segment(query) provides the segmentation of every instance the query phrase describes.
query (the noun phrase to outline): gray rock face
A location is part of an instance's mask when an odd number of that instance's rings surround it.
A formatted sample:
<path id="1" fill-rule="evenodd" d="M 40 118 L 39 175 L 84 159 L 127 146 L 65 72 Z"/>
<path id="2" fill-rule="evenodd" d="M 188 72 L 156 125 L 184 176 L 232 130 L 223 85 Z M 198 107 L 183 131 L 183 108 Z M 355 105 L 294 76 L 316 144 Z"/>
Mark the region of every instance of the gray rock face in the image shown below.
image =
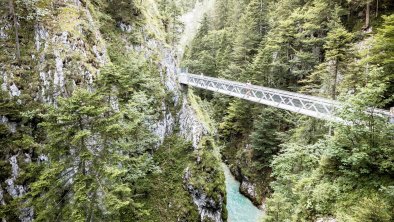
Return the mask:
<path id="1" fill-rule="evenodd" d="M 175 117 L 167 109 L 168 104 L 163 103 L 162 106 L 163 118 L 157 122 L 154 132 L 160 138 L 160 142 L 162 142 L 166 136 L 172 134 L 176 124 L 179 124 L 179 134 L 187 140 L 192 142 L 194 149 L 197 149 L 200 141 L 203 136 L 208 134 L 208 130 L 197 116 L 196 112 L 187 100 L 187 97 L 179 84 L 177 80 L 177 62 L 175 58 L 175 52 L 161 47 L 161 44 L 150 41 L 150 47 L 159 47 L 164 54 L 161 64 L 165 71 L 161 73 L 161 79 L 167 91 L 172 92 L 172 103 L 177 106 L 181 103 L 180 108 Z M 189 182 L 191 175 L 189 168 L 185 169 L 184 182 L 185 186 L 192 198 L 194 203 L 197 207 L 202 221 L 205 219 L 209 219 L 216 222 L 222 222 L 222 212 L 224 197 L 220 196 L 217 202 L 202 192 L 202 190 L 194 187 Z"/>
<path id="2" fill-rule="evenodd" d="M 223 206 L 223 199 L 225 199 L 221 196 L 219 197 L 219 201 L 215 201 L 213 198 L 207 197 L 207 196 L 204 192 L 190 184 L 189 181 L 192 176 L 191 172 L 189 168 L 186 168 L 183 179 L 186 187 L 189 193 L 191 194 L 193 201 L 197 207 L 200 215 L 201 221 L 205 221 L 207 219 L 211 219 L 209 220 L 217 222 L 221 222 L 223 221 L 221 215 L 222 210 Z"/>
<path id="3" fill-rule="evenodd" d="M 15 133 L 16 131 L 17 125 L 18 124 L 14 122 L 10 122 L 6 116 L 0 116 L 0 124 L 3 124 L 7 126 L 11 133 Z"/>
<path id="4" fill-rule="evenodd" d="M 7 92 L 12 97 L 19 97 L 21 94 L 21 92 L 18 87 L 13 81 L 14 77 L 12 73 L 2 72 L 0 71 L 2 79 L 1 90 Z"/>
<path id="5" fill-rule="evenodd" d="M 254 205 L 258 206 L 263 209 L 265 207 L 264 204 L 263 198 L 257 191 L 256 184 L 250 181 L 249 178 L 242 174 L 242 173 L 239 167 L 236 166 L 230 167 L 230 170 L 236 179 L 236 180 L 240 182 L 239 192 L 242 194 L 252 201 Z"/>
<path id="6" fill-rule="evenodd" d="M 11 24 L 7 23 L 3 23 L 5 24 L 2 26 L 0 26 L 0 39 L 6 39 L 8 38 L 8 34 L 7 33 L 10 28 L 11 30 Z M 0 19 L 4 19 L 6 18 L 2 18 Z"/>
<path id="7" fill-rule="evenodd" d="M 93 83 L 101 68 L 109 62 L 105 42 L 90 12 L 83 7 L 77 7 L 86 17 L 87 26 L 92 28 L 94 42 L 88 42 L 81 38 L 77 38 L 67 31 L 55 31 L 41 23 L 37 23 L 34 27 L 34 44 L 35 52 L 32 52 L 32 61 L 35 62 L 39 84 L 37 91 L 31 95 L 35 100 L 43 103 L 56 105 L 57 97 L 69 97 L 79 85 L 93 92 Z M 170 49 L 158 40 L 148 39 L 147 35 L 143 37 L 147 43 L 138 46 L 130 45 L 125 48 L 143 53 L 148 60 L 152 56 L 156 56 L 159 51 L 161 60 L 157 66 L 161 71 L 161 80 L 167 92 L 172 92 L 171 104 L 162 103 L 160 119 L 150 120 L 152 132 L 159 137 L 159 145 L 163 142 L 165 137 L 172 134 L 179 123 L 179 134 L 192 142 L 196 149 L 202 136 L 208 133 L 184 95 L 177 80 L 178 64 L 175 51 Z M 4 192 L 15 198 L 22 196 L 26 193 L 26 187 L 16 184 L 19 173 L 18 156 L 11 156 L 9 160 L 12 170 L 12 177 L 5 181 L 7 186 L 0 189 L 0 204 L 5 204 L 3 197 Z M 221 211 L 214 211 L 222 204 L 223 200 L 218 203 L 214 203 L 197 190 L 191 192 L 197 206 L 200 210 L 201 218 L 220 218 Z M 1 89 L 13 97 L 19 97 L 23 92 L 23 88 L 14 81 L 13 71 L 8 71 L 0 64 Z M 0 116 L 0 124 L 6 124 L 11 132 L 15 133 L 18 127 L 17 123 L 10 122 L 5 116 Z M 20 216 L 21 221 L 33 221 L 33 209 L 21 209 L 22 212 Z M 89 58 L 97 65 L 88 68 L 76 61 L 73 55 L 83 59 Z M 12 26 L 6 23 L 0 29 L 0 39 L 7 39 L 11 37 L 6 34 Z M 116 23 L 121 31 L 128 33 L 135 31 L 135 27 L 124 23 Z M 119 110 L 119 103 L 117 98 L 110 98 L 111 107 L 115 110 Z M 71 0 L 66 2 L 77 6 L 81 5 L 80 0 Z M 39 162 L 49 161 L 47 156 L 43 155 L 38 157 Z M 170 106 L 178 106 L 179 110 L 174 113 L 170 112 Z M 30 154 L 21 152 L 21 156 L 26 155 L 25 161 L 31 161 Z M 153 32 L 159 32 L 159 27 L 145 27 Z M 218 219 L 214 221 L 222 221 Z"/>
<path id="8" fill-rule="evenodd" d="M 85 88 L 92 89 L 93 82 L 101 67 L 107 63 L 108 59 L 104 42 L 88 10 L 81 6 L 81 13 L 86 13 L 88 26 L 92 28 L 96 38 L 91 47 L 81 38 L 70 38 L 70 33 L 65 31 L 59 32 L 53 30 L 41 23 L 34 24 L 34 49 L 31 56 L 33 65 L 30 67 L 10 67 L 0 64 L 0 76 L 1 90 L 7 93 L 12 97 L 20 97 L 23 92 L 21 87 L 14 76 L 14 70 L 22 68 L 32 70 L 37 70 L 37 76 L 39 80 L 38 90 L 32 92 L 31 97 L 36 101 L 49 104 L 56 104 L 57 97 L 62 96 L 68 97 L 78 84 L 84 86 Z M 8 160 L 11 167 L 11 177 L 1 183 L 6 185 L 0 188 L 0 205 L 5 205 L 4 195 L 8 195 L 13 198 L 17 198 L 23 196 L 27 191 L 27 187 L 17 183 L 20 170 L 20 161 L 31 162 L 31 154 L 20 151 L 15 155 L 1 158 Z M 0 18 L 0 40 L 11 38 L 8 34 L 12 26 L 7 22 L 7 18 Z M 75 65 L 78 61 L 73 61 L 71 55 L 77 55 L 83 58 L 90 57 L 94 63 L 100 65 L 87 68 L 79 64 Z M 20 213 L 19 217 L 20 221 L 27 222 L 32 221 L 34 212 L 32 208 L 19 208 Z M 16 133 L 18 129 L 18 123 L 10 121 L 6 116 L 0 116 L 0 124 L 6 125 L 11 133 Z M 42 154 L 38 159 L 39 162 L 48 161 L 48 157 Z M 80 5 L 80 1 L 69 1 L 70 4 Z M 73 68 L 78 70 L 70 70 L 70 63 L 75 63 Z M 117 101 L 115 98 L 111 105 L 115 106 Z M 79 79 L 82 81 L 77 83 L 72 79 Z M 0 49 L 3 42 L 1 40 Z"/>
<path id="9" fill-rule="evenodd" d="M 3 195 L 4 191 L 0 183 L 0 205 L 4 206 L 5 205 L 4 196 Z"/>
<path id="10" fill-rule="evenodd" d="M 153 126 L 151 130 L 159 139 L 159 141 L 158 146 L 162 144 L 164 141 L 165 137 L 173 133 L 174 125 L 175 127 L 175 122 L 174 118 L 171 113 L 167 111 L 167 106 L 163 101 L 161 110 L 162 114 L 162 118 L 158 120 L 150 120 L 151 122 L 153 121 Z"/>
<path id="11" fill-rule="evenodd" d="M 252 200 L 254 203 L 255 204 L 259 205 L 262 204 L 258 202 L 258 199 L 260 199 L 258 196 L 257 191 L 256 193 L 256 188 L 255 184 L 254 184 L 250 182 L 245 178 L 241 181 L 240 188 L 240 192 L 245 196 Z"/>
<path id="12" fill-rule="evenodd" d="M 203 135 L 207 135 L 208 131 L 198 118 L 196 113 L 187 101 L 186 96 L 183 100 L 182 108 L 178 115 L 179 119 L 180 133 L 184 138 L 192 142 L 194 148 L 197 149 L 197 147 Z"/>
<path id="13" fill-rule="evenodd" d="M 176 53 L 162 45 L 160 42 L 155 42 L 154 40 L 147 41 L 149 46 L 151 47 L 139 49 L 148 52 L 144 54 L 149 58 L 152 54 L 148 48 L 158 48 L 163 54 L 159 65 L 164 72 L 161 72 L 161 80 L 164 85 L 167 92 L 171 92 L 172 97 L 170 102 L 175 106 L 181 106 L 175 117 L 168 109 L 170 105 L 163 102 L 161 110 L 163 118 L 154 123 L 152 130 L 159 138 L 160 143 L 163 143 L 165 137 L 172 134 L 176 124 L 179 123 L 179 134 L 187 140 L 192 141 L 193 147 L 197 148 L 199 142 L 203 135 L 207 135 L 208 131 L 197 117 L 196 113 L 190 105 L 179 84 L 177 78 L 178 65 L 175 57 Z"/>
<path id="14" fill-rule="evenodd" d="M 160 73 L 161 80 L 167 92 L 173 92 L 170 94 L 174 96 L 170 99 L 172 99 L 172 103 L 176 106 L 179 102 L 179 97 L 181 93 L 179 85 L 177 84 L 176 73 L 177 62 L 172 51 L 165 47 L 165 46 L 154 40 L 151 40 L 147 43 L 153 48 L 147 47 L 140 50 L 146 50 L 145 56 L 149 57 L 153 54 L 153 50 L 156 46 L 162 53 L 162 58 L 160 62 L 160 70 L 166 70 Z M 169 110 L 170 104 L 166 104 L 163 100 L 161 109 L 162 115 L 161 113 L 162 118 L 155 123 L 153 131 L 159 138 L 160 145 L 163 142 L 165 137 L 172 134 L 176 123 L 176 119 L 173 115 Z"/>
<path id="15" fill-rule="evenodd" d="M 21 93 L 17 86 L 16 86 L 14 82 L 10 87 L 9 90 L 10 88 L 10 93 L 12 97 L 16 97 L 20 96 Z"/>
<path id="16" fill-rule="evenodd" d="M 133 29 L 131 25 L 125 23 L 120 21 L 121 22 L 117 22 L 117 26 L 124 32 L 129 33 L 131 33 Z"/>
<path id="17" fill-rule="evenodd" d="M 13 198 L 16 198 L 21 197 L 26 194 L 27 188 L 23 185 L 19 185 L 15 183 L 16 179 L 18 178 L 20 169 L 19 170 L 18 159 L 18 155 L 14 155 L 9 158 L 9 160 L 12 171 L 11 177 L 6 180 L 5 182 L 6 186 L 5 189 L 9 195 Z M 30 206 L 26 208 L 21 208 L 19 217 L 20 221 L 24 222 L 28 222 L 33 221 L 33 210 Z M 5 204 L 3 197 L 3 190 L 1 186 L 0 189 L 0 204 L 3 205 Z M 28 162 L 32 160 L 27 155 L 24 161 Z"/>

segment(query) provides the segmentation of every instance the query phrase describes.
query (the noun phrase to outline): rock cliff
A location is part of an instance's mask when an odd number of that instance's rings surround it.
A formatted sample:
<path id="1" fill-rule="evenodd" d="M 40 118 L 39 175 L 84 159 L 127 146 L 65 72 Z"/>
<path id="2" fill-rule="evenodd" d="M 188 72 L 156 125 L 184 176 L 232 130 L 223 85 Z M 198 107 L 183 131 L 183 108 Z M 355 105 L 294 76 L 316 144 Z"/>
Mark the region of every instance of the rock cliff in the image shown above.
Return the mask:
<path id="1" fill-rule="evenodd" d="M 69 97 L 76 88 L 84 88 L 90 91 L 95 91 L 94 83 L 99 76 L 102 69 L 113 62 L 108 47 L 114 48 L 117 41 L 121 41 L 125 53 L 137 54 L 153 67 L 159 75 L 151 78 L 159 78 L 158 90 L 164 95 L 161 100 L 152 102 L 155 114 L 145 116 L 151 130 L 158 138 L 158 147 L 167 136 L 177 133 L 186 139 L 191 141 L 196 150 L 202 137 L 208 134 L 208 130 L 200 120 L 177 81 L 178 64 L 176 51 L 166 44 L 163 38 L 163 28 L 159 19 L 159 11 L 153 2 L 148 1 L 142 4 L 146 11 L 141 13 L 148 22 L 141 24 L 134 24 L 112 15 L 107 7 L 87 1 L 71 0 L 53 1 L 52 5 L 44 6 L 46 13 L 29 20 L 20 17 L 17 28 L 21 34 L 22 56 L 20 64 L 10 63 L 15 60 L 14 51 L 14 28 L 8 13 L 0 19 L 0 47 L 4 53 L 0 61 L 0 77 L 1 89 L 4 101 L 8 101 L 11 106 L 19 107 L 16 112 L 34 112 L 34 109 L 22 109 L 32 104 L 57 106 L 58 97 Z M 10 199 L 21 197 L 29 191 L 29 181 L 23 179 L 21 173 L 32 162 L 49 161 L 46 156 L 38 152 L 40 143 L 36 146 L 26 146 L 20 145 L 11 148 L 0 157 L 5 171 L 0 176 L 0 205 L 7 205 Z M 0 110 L 0 125 L 6 133 L 0 135 L 9 138 L 24 133 L 35 139 L 45 137 L 45 135 L 34 135 L 39 131 L 34 124 L 26 125 L 22 117 L 15 118 L 7 112 Z M 32 221 L 34 217 L 34 209 L 30 208 L 19 209 L 18 217 L 19 221 Z M 203 201 L 204 193 L 199 200 L 191 190 L 191 195 L 199 209 L 211 201 Z M 212 214 L 214 221 L 221 221 L 221 206 L 223 195 L 221 200 L 215 204 L 221 205 Z M 118 98 L 111 98 L 111 106 L 116 110 L 119 105 Z M 208 213 L 200 211 L 202 219 Z M 111 34 L 107 33 L 107 29 L 111 29 Z"/>

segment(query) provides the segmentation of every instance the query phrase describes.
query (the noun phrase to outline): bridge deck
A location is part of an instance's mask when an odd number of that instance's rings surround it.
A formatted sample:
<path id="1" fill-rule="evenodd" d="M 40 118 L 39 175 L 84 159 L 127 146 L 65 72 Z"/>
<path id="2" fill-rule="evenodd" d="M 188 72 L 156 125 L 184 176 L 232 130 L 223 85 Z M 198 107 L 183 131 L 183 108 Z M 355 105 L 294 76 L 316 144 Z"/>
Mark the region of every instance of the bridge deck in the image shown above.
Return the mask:
<path id="1" fill-rule="evenodd" d="M 341 121 L 341 119 L 335 116 L 335 110 L 341 107 L 341 103 L 336 101 L 318 97 L 310 96 L 298 93 L 264 87 L 216 78 L 201 75 L 197 75 L 186 73 L 179 73 L 179 80 L 180 83 L 232 96 L 259 103 L 283 109 L 302 114 L 321 119 L 333 121 Z M 389 111 L 374 108 L 373 113 L 388 118 L 392 118 Z"/>

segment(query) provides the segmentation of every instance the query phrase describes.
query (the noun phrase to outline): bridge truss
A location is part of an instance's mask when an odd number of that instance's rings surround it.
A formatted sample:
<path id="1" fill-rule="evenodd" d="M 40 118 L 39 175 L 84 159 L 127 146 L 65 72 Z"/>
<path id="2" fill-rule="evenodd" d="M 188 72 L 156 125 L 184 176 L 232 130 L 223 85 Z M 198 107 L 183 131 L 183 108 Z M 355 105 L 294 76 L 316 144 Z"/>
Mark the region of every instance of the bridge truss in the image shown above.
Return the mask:
<path id="1" fill-rule="evenodd" d="M 323 98 L 275 89 L 248 84 L 200 75 L 198 75 L 181 72 L 179 75 L 179 83 L 224 94 L 255 102 L 283 109 L 317 118 L 332 121 L 342 121 L 340 118 L 335 116 L 335 111 L 342 107 L 340 102 Z M 389 111 L 378 109 L 368 111 L 380 116 L 387 117 L 391 122 L 394 118 Z"/>

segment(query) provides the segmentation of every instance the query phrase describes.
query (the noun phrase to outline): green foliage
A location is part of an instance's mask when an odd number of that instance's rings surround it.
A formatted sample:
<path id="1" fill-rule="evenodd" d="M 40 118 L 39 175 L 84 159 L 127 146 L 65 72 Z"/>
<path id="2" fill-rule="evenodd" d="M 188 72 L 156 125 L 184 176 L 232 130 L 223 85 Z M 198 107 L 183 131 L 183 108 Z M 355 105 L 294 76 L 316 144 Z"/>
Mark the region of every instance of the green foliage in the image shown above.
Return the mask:
<path id="1" fill-rule="evenodd" d="M 158 3 L 162 18 L 161 19 L 164 26 L 164 28 L 167 34 L 167 39 L 166 37 L 167 42 L 174 46 L 179 40 L 182 33 L 183 25 L 185 25 L 180 22 L 179 18 L 181 14 L 182 5 L 179 4 L 178 0 L 160 0 Z"/>
<path id="2" fill-rule="evenodd" d="M 177 0 L 177 5 L 182 11 L 184 13 L 192 9 L 193 9 L 193 8 L 198 0 Z"/>
<path id="3" fill-rule="evenodd" d="M 7 1 L 0 1 L 0 10 L 4 18 L 0 22 L 7 37 L 1 44 L 4 53 L 0 56 L 1 72 L 13 77 L 8 79 L 8 84 L 16 84 L 23 94 L 19 97 L 10 98 L 6 92 L 0 91 L 0 117 L 11 122 L 0 124 L 1 168 L 0 178 L 2 182 L 11 177 L 12 170 L 8 158 L 16 155 L 19 168 L 15 184 L 27 186 L 28 194 L 21 198 L 13 198 L 4 191 L 4 203 L 0 207 L 0 217 L 8 221 L 16 221 L 23 207 L 33 207 L 35 221 L 125 221 L 146 220 L 151 209 L 146 207 L 137 192 L 145 188 L 139 182 L 148 176 L 158 172 L 152 157 L 153 150 L 157 145 L 157 140 L 151 133 L 151 127 L 146 124 L 160 117 L 161 112 L 155 112 L 162 104 L 166 96 L 157 65 L 162 59 L 160 50 L 165 47 L 163 33 L 167 36 L 168 42 L 175 44 L 181 27 L 178 18 L 180 12 L 179 5 L 162 3 L 163 8 L 158 9 L 155 1 L 126 0 L 113 2 L 104 0 L 84 1 L 77 5 L 72 2 L 54 2 L 46 0 L 20 1 L 9 0 L 14 3 L 19 35 L 13 31 Z M 54 65 L 53 49 L 59 49 L 61 58 L 64 62 L 63 71 L 65 75 L 66 91 L 61 97 L 54 98 L 54 104 L 43 107 L 35 96 L 41 89 L 37 67 L 44 67 L 44 72 L 53 73 Z M 72 44 L 77 41 L 87 54 L 78 52 L 64 56 L 62 47 L 51 44 L 50 38 L 66 31 L 68 40 Z M 198 213 L 187 192 L 182 188 L 182 177 L 175 182 L 184 193 L 174 214 L 188 206 L 184 217 L 194 221 L 198 217 Z M 36 52 L 35 28 L 42 24 L 50 34 L 45 48 L 41 47 L 40 52 Z M 103 58 L 108 58 L 104 68 L 92 55 L 95 51 L 94 46 L 107 49 Z M 98 73 L 88 90 L 82 79 L 84 75 L 78 74 L 82 68 L 93 74 Z M 160 48 L 151 48 L 137 52 L 136 47 L 148 46 L 145 42 L 154 37 Z M 21 61 L 15 62 L 15 36 L 20 38 Z M 120 24 L 130 25 L 132 33 L 121 31 Z M 42 162 L 38 157 L 41 153 L 49 156 L 49 161 Z M 182 145 L 183 154 L 190 152 L 189 145 Z M 32 163 L 25 162 L 25 155 L 30 155 Z M 51 88 L 44 97 L 52 99 Z M 164 26 L 163 22 L 168 22 L 168 29 L 163 31 Z M 181 176 L 182 169 L 176 168 L 176 172 Z M 167 177 L 169 184 L 174 178 Z M 6 185 L 1 183 L 3 190 Z"/>
<path id="4" fill-rule="evenodd" d="M 211 103 L 218 126 L 219 139 L 226 147 L 222 151 L 232 170 L 250 178 L 258 187 L 258 191 L 267 198 L 267 214 L 264 221 L 315 221 L 322 218 L 335 218 L 339 221 L 387 221 L 393 218 L 393 196 L 387 194 L 393 185 L 393 148 L 392 127 L 385 119 L 364 111 L 368 106 L 373 113 L 375 108 L 393 107 L 393 14 L 393 5 L 384 0 L 372 5 L 372 1 L 284 0 L 276 1 L 258 0 L 218 0 L 213 12 L 206 16 L 213 21 L 203 21 L 203 26 L 185 54 L 183 64 L 189 67 L 191 72 L 246 82 L 251 81 L 258 85 L 306 93 L 340 100 L 348 105 L 336 113 L 348 124 L 328 124 L 322 121 L 296 115 L 288 115 L 283 112 L 214 94 L 197 93 Z M 372 24 L 372 32 L 364 31 Z M 382 10 L 387 16 L 378 17 Z"/>
<path id="5" fill-rule="evenodd" d="M 160 101 L 164 96 L 163 90 L 159 81 L 157 81 L 158 75 L 153 69 L 152 65 L 149 63 L 139 55 L 128 54 L 127 56 L 117 57 L 121 55 L 117 53 L 113 57 L 114 62 L 103 68 L 97 81 L 100 92 L 101 91 L 105 94 L 115 97 L 122 103 L 127 102 L 135 94 L 143 91 L 145 95 L 153 98 L 146 102 L 151 102 L 152 107 L 158 106 Z"/>
<path id="6" fill-rule="evenodd" d="M 290 199 L 280 193 L 274 193 L 272 197 L 273 198 L 268 199 L 267 202 L 266 216 L 263 219 L 264 222 L 286 222 L 290 221 L 289 218 L 291 218 L 292 214 L 291 208 Z"/>
<path id="7" fill-rule="evenodd" d="M 224 141 L 230 141 L 236 138 L 243 137 L 247 136 L 250 131 L 250 127 L 253 121 L 251 117 L 252 105 L 248 102 L 240 100 L 236 100 L 230 104 L 226 115 L 223 119 L 223 123 L 222 121 L 219 126 L 219 131 L 221 136 Z"/>
<path id="8" fill-rule="evenodd" d="M 190 165 L 190 169 L 192 177 L 190 183 L 191 184 L 198 189 L 203 190 L 203 193 L 207 194 L 208 197 L 213 198 L 216 202 L 220 202 L 220 196 L 225 197 L 224 175 L 221 169 L 220 162 L 219 158 L 215 154 L 217 150 L 214 143 L 213 139 L 208 137 L 204 137 L 200 142 L 199 147 L 196 151 L 194 156 L 197 161 L 197 164 Z"/>
<path id="9" fill-rule="evenodd" d="M 189 164 L 193 164 L 194 160 L 192 153 L 193 148 L 191 144 L 178 137 L 175 136 L 167 138 L 155 153 L 153 157 L 159 168 L 159 172 L 149 175 L 143 179 L 137 181 L 137 187 L 135 195 L 144 206 L 148 213 L 142 217 L 136 218 L 139 221 L 174 221 L 181 220 L 194 221 L 198 220 L 199 214 L 189 194 L 185 188 L 183 180 L 184 171 Z"/>
<path id="10" fill-rule="evenodd" d="M 111 2 L 109 3 L 107 9 L 107 13 L 113 16 L 114 20 L 124 22 L 128 24 L 135 24 L 142 25 L 144 21 L 144 16 L 142 12 L 141 4 L 137 1 L 133 0 L 121 0 L 119 1 Z"/>
<path id="11" fill-rule="evenodd" d="M 325 51 L 325 60 L 323 63 L 319 64 L 315 72 L 310 75 L 309 78 L 308 85 L 304 88 L 309 88 L 309 91 L 315 94 L 320 94 L 323 96 L 330 97 L 335 100 L 338 94 L 338 79 L 341 74 L 349 73 L 349 69 L 354 68 L 348 65 L 352 62 L 351 44 L 352 40 L 352 34 L 345 30 L 343 26 L 334 21 L 333 28 L 328 32 L 325 43 L 324 47 Z M 317 88 L 319 89 L 312 89 Z"/>
<path id="12" fill-rule="evenodd" d="M 67 99 L 60 99 L 57 108 L 49 107 L 48 114 L 44 114 L 45 122 L 41 124 L 47 129 L 48 139 L 45 151 L 49 156 L 50 161 L 37 181 L 32 184 L 29 199 L 30 203 L 34 206 L 38 221 L 51 219 L 51 220 L 71 218 L 75 220 L 83 220 L 90 218 L 110 219 L 116 221 L 123 221 L 127 218 L 131 219 L 141 213 L 139 204 L 133 201 L 131 191 L 133 183 L 154 169 L 152 159 L 145 152 L 152 147 L 154 142 L 144 125 L 136 104 L 128 103 L 122 111 L 117 111 L 108 106 L 103 106 L 104 102 L 103 96 L 80 89 L 74 92 L 73 96 Z M 105 194 L 103 198 L 99 198 L 101 194 Z M 106 210 L 102 210 L 103 205 Z"/>
<path id="13" fill-rule="evenodd" d="M 391 178 L 393 174 L 393 153 L 392 126 L 384 119 L 380 119 L 364 112 L 365 107 L 381 103 L 381 96 L 384 91 L 384 83 L 382 86 L 381 80 L 375 80 L 362 89 L 360 93 L 348 100 L 350 110 L 345 109 L 342 114 L 342 118 L 352 123 L 352 125 L 337 124 L 334 135 L 321 140 L 313 145 L 299 145 L 292 143 L 286 145 L 285 150 L 272 161 L 273 173 L 277 180 L 272 184 L 275 193 L 282 193 L 292 200 L 292 216 L 287 219 L 295 218 L 307 220 L 316 219 L 316 215 L 333 216 L 345 221 L 389 221 L 392 217 L 393 204 L 387 204 L 393 201 L 393 197 L 382 192 L 382 187 L 389 187 L 393 185 Z M 272 200 L 273 208 L 279 200 L 273 194 Z M 361 201 L 362 205 L 355 205 Z"/>
<path id="14" fill-rule="evenodd" d="M 254 121 L 254 126 L 253 131 L 250 136 L 253 149 L 253 154 L 254 158 L 260 166 L 259 168 L 269 167 L 272 159 L 274 155 L 276 155 L 280 148 L 279 147 L 281 140 L 279 133 L 281 129 L 285 124 L 278 121 L 272 121 L 272 118 L 280 120 L 280 119 L 284 119 L 284 115 L 282 115 L 275 110 L 271 108 L 264 108 L 259 117 Z"/>
<path id="15" fill-rule="evenodd" d="M 382 199 L 377 195 L 375 195 L 368 198 L 364 198 L 360 201 L 358 205 L 353 208 L 353 214 L 350 218 L 346 218 L 350 220 L 348 221 L 361 222 L 387 222 L 392 220 L 392 212 L 389 212 L 392 210 L 384 199 Z"/>
<path id="16" fill-rule="evenodd" d="M 239 24 L 236 28 L 237 32 L 236 36 L 234 40 L 233 52 L 233 56 L 235 64 L 242 67 L 248 64 L 256 53 L 259 42 L 260 43 L 262 35 L 264 34 L 264 29 L 262 28 L 266 26 L 263 15 L 264 8 L 260 0 L 251 0 L 247 6 L 244 13 L 241 17 Z M 241 73 L 234 73 L 234 75 L 239 74 Z"/>
<path id="17" fill-rule="evenodd" d="M 1 204 L 0 209 L 0 218 L 11 221 L 16 221 L 21 212 L 18 208 L 20 204 L 20 198 L 13 198 L 4 188 L 8 186 L 5 181 L 13 176 L 13 171 L 9 159 L 14 156 L 18 165 L 18 177 L 16 181 L 17 184 L 28 184 L 35 180 L 41 169 L 40 167 L 26 161 L 26 155 L 29 155 L 32 161 L 37 161 L 38 157 L 41 152 L 41 147 L 39 143 L 43 138 L 43 131 L 38 127 L 38 123 L 42 121 L 38 114 L 41 110 L 41 105 L 31 101 L 12 97 L 7 93 L 9 92 L 0 91 L 0 114 L 1 118 L 0 129 L 0 166 L 1 170 L 0 175 L 1 186 L 3 191 L 3 198 L 4 204 Z"/>
<path id="18" fill-rule="evenodd" d="M 371 51 L 371 57 L 366 61 L 378 65 L 376 66 L 382 67 L 382 71 L 378 77 L 376 77 L 386 82 L 387 87 L 383 95 L 384 97 L 390 99 L 388 100 L 393 100 L 394 90 L 394 57 L 393 50 L 394 52 L 394 14 L 389 16 L 383 16 L 384 21 L 381 28 L 378 29 L 378 32 L 373 43 L 374 43 Z M 389 105 L 393 106 L 393 103 L 389 103 Z"/>
<path id="19" fill-rule="evenodd" d="M 216 62 L 217 52 L 220 47 L 216 44 L 220 44 L 224 37 L 225 39 L 224 33 L 215 33 L 209 34 L 210 27 L 209 20 L 208 16 L 205 14 L 201 22 L 201 25 L 196 35 L 196 37 L 191 44 L 190 49 L 187 51 L 191 54 L 186 54 L 184 59 L 182 65 L 190 68 L 190 72 L 197 73 L 202 73 L 206 75 L 213 76 L 217 76 L 216 71 Z"/>

